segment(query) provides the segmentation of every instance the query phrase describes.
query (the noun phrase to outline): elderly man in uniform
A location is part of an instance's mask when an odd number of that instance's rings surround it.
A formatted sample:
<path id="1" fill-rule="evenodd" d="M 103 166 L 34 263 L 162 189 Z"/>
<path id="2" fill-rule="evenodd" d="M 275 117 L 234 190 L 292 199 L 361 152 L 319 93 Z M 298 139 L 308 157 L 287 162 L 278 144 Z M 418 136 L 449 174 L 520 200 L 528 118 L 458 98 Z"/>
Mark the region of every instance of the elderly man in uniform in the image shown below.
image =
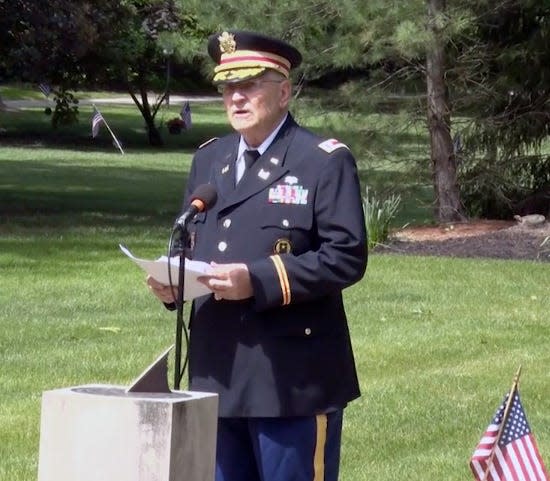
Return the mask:
<path id="1" fill-rule="evenodd" d="M 213 184 L 219 197 L 214 207 L 196 216 L 189 227 L 192 258 L 212 263 L 212 272 L 203 280 L 213 293 L 194 300 L 190 316 L 189 389 L 219 393 L 219 415 L 216 466 L 216 481 L 335 481 L 338 477 L 343 408 L 360 394 L 341 290 L 362 279 L 367 263 L 366 233 L 356 163 L 347 146 L 334 139 L 325 140 L 298 125 L 288 111 L 292 93 L 290 71 L 301 63 L 301 53 L 285 42 L 252 32 L 232 31 L 211 36 L 207 47 L 216 65 L 213 79 L 222 92 L 226 113 L 235 133 L 202 144 L 193 160 L 187 186 L 188 197 L 199 184 Z M 149 278 L 147 283 L 158 298 L 169 305 L 175 298 L 170 289 Z"/>

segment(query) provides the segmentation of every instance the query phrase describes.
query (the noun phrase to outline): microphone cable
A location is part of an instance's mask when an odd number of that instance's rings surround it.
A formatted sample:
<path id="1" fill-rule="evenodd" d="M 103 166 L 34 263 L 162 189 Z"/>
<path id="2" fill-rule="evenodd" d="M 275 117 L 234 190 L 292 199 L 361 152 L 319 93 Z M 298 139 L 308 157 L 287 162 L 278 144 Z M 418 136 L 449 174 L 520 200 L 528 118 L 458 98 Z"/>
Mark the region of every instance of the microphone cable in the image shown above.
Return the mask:
<path id="1" fill-rule="evenodd" d="M 189 350 L 189 335 L 188 328 L 183 319 L 184 298 L 182 279 L 180 278 L 177 284 L 174 285 L 171 266 L 171 260 L 174 256 L 173 253 L 179 251 L 179 265 L 178 270 L 179 274 L 185 267 L 181 264 L 185 262 L 186 246 L 186 235 L 185 231 L 176 226 L 172 231 L 169 239 L 167 256 L 168 260 L 168 274 L 169 286 L 172 294 L 176 288 L 177 295 L 175 299 L 176 311 L 176 341 L 175 346 L 174 375 L 174 388 L 179 389 L 181 381 L 186 370 L 189 358 L 188 352 Z M 181 338 L 183 332 L 185 340 L 185 354 L 183 362 L 183 366 L 181 366 L 181 355 L 182 347 Z M 180 234 L 179 238 L 176 237 L 176 233 Z M 179 241 L 179 245 L 175 244 Z"/>

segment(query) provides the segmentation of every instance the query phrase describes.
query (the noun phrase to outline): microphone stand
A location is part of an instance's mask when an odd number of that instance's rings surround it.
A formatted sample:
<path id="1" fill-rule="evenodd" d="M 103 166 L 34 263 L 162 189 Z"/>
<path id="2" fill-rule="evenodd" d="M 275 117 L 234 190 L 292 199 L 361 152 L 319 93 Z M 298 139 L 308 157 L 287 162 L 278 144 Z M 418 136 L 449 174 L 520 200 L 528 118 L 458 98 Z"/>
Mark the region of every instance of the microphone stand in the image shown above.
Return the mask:
<path id="1" fill-rule="evenodd" d="M 178 282 L 177 286 L 176 307 L 176 329 L 175 350 L 174 373 L 174 389 L 179 390 L 181 379 L 183 375 L 181 366 L 182 350 L 182 333 L 185 327 L 183 317 L 183 313 L 185 281 L 185 272 L 186 248 L 188 241 L 188 236 L 187 229 L 177 224 L 174 228 L 170 240 L 170 256 L 179 256 Z M 173 238 L 176 233 L 180 234 L 178 246 L 173 248 Z"/>

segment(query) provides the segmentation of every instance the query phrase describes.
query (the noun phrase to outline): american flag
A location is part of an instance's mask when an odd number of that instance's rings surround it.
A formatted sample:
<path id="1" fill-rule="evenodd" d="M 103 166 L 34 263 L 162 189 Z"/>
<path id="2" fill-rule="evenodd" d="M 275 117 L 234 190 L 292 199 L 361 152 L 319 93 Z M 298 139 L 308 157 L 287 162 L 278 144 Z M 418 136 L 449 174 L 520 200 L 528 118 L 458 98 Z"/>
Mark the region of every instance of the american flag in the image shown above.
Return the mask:
<path id="1" fill-rule="evenodd" d="M 492 421 L 475 450 L 470 461 L 470 466 L 477 481 L 549 481 L 548 475 L 538 450 L 536 442 L 528 423 L 517 389 L 513 389 L 511 404 L 505 420 L 503 419 L 509 394 L 507 394 L 502 405 L 498 409 Z M 500 429 L 504 421 L 504 426 Z"/>
<path id="2" fill-rule="evenodd" d="M 180 114 L 180 116 L 184 122 L 185 126 L 184 129 L 189 130 L 190 129 L 192 125 L 191 112 L 189 101 L 185 101 L 182 107 Z"/>
<path id="3" fill-rule="evenodd" d="M 101 113 L 95 108 L 94 109 L 92 119 L 92 137 L 94 138 L 98 135 L 101 123 L 105 121 Z"/>
<path id="4" fill-rule="evenodd" d="M 44 96 L 48 98 L 51 92 L 51 86 L 46 83 L 40 83 L 38 87 L 39 87 L 39 89 L 43 94 Z"/>

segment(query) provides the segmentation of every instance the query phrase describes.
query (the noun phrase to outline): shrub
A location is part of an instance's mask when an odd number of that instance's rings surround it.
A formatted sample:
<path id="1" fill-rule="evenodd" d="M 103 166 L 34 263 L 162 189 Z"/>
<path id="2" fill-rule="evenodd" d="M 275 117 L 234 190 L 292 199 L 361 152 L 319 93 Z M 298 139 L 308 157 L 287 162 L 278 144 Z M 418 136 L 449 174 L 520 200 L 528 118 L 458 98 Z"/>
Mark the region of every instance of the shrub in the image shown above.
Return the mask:
<path id="1" fill-rule="evenodd" d="M 484 158 L 465 154 L 459 167 L 459 175 L 461 199 L 469 216 L 494 219 L 510 219 L 515 212 L 523 215 L 531 213 L 539 213 L 546 215 L 544 207 L 530 211 L 525 211 L 525 204 L 531 197 L 539 197 L 538 202 L 544 203 L 545 192 L 550 184 L 550 155 L 528 155 L 512 157 L 501 157 L 496 151 Z"/>
<path id="2" fill-rule="evenodd" d="M 78 122 L 78 104 L 79 102 L 74 95 L 66 90 L 62 86 L 60 89 L 55 91 L 54 100 L 56 104 L 52 117 L 52 125 L 55 129 L 59 126 L 63 126 L 75 124 Z"/>
<path id="3" fill-rule="evenodd" d="M 364 208 L 366 225 L 368 236 L 368 247 L 371 248 L 388 240 L 390 222 L 397 214 L 401 200 L 400 195 L 392 195 L 383 201 L 372 196 L 369 196 L 369 189 L 367 185 L 366 190 L 366 195 L 363 200 L 363 204 Z"/>

